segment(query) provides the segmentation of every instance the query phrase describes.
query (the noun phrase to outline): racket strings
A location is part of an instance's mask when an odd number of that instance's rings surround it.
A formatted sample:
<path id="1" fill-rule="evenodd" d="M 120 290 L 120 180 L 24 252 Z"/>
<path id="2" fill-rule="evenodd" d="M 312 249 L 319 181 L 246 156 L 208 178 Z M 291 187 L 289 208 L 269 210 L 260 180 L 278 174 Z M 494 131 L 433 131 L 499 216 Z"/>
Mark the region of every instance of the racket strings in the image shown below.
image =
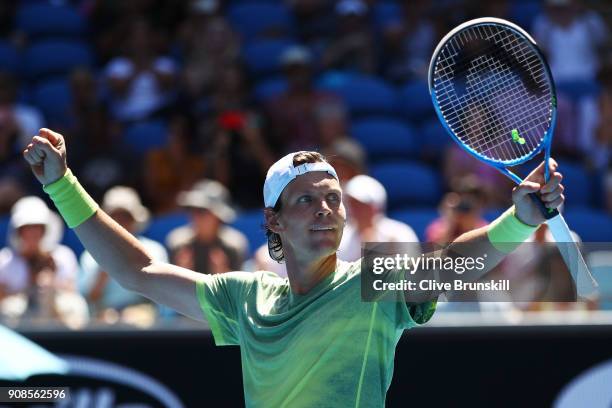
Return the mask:
<path id="1" fill-rule="evenodd" d="M 529 154 L 539 147 L 552 120 L 551 98 L 552 94 L 546 72 L 537 54 L 512 31 L 485 25 L 462 31 L 445 44 L 438 57 L 435 72 L 434 87 L 440 110 L 453 131 L 461 141 L 479 153 L 497 161 L 512 161 Z M 455 59 L 467 46 L 485 40 L 489 46 L 476 50 L 478 57 L 468 58 L 459 65 Z M 520 130 L 521 144 L 513 138 L 512 129 Z M 457 72 L 465 74 L 465 84 L 458 83 Z M 464 84 L 466 93 L 458 96 L 458 89 Z M 523 70 L 523 79 L 516 72 L 519 68 Z M 523 83 L 526 72 L 528 84 Z"/>
<path id="2" fill-rule="evenodd" d="M 521 115 L 526 116 L 529 106 L 524 104 L 511 104 L 511 106 L 500 106 L 499 101 L 504 99 L 512 101 L 512 98 L 507 98 L 512 91 L 508 86 L 513 81 L 515 87 L 521 85 L 515 79 L 510 70 L 507 66 L 503 66 L 500 62 L 500 58 L 484 56 L 480 58 L 485 63 L 473 64 L 478 60 L 472 60 L 471 64 L 477 67 L 468 71 L 473 71 L 480 72 L 481 68 L 477 65 L 483 65 L 487 66 L 487 70 L 493 74 L 502 70 L 501 74 L 497 73 L 495 80 L 479 81 L 479 76 L 475 73 L 468 73 L 468 88 L 475 89 L 481 88 L 479 92 L 475 92 L 468 94 L 468 103 L 474 102 L 470 97 L 475 95 L 479 102 L 485 106 L 492 102 L 496 104 L 495 110 L 498 111 L 511 108 L 515 110 L 519 109 Z M 524 147 L 521 152 L 524 154 L 529 153 L 530 149 L 537 148 L 537 144 L 517 145 Z M 486 137 L 482 146 L 474 146 L 478 148 L 485 146 L 491 148 L 490 140 Z M 484 96 L 494 94 L 496 98 L 487 98 Z M 492 111 L 492 110 L 485 107 L 485 111 Z M 469 40 L 471 37 L 468 32 L 467 36 Z M 504 138 L 502 143 L 509 139 Z M 484 89 L 480 86 L 484 83 Z M 477 129 L 483 129 L 479 125 Z"/>
<path id="3" fill-rule="evenodd" d="M 476 95 L 476 97 L 481 103 L 485 102 L 486 107 L 485 93 L 487 94 L 496 93 L 491 91 L 497 90 L 496 94 L 496 98 L 490 98 L 489 105 L 491 101 L 498 103 L 497 104 L 496 110 L 512 108 L 516 110 L 517 108 L 516 104 L 509 106 L 501 107 L 499 104 L 500 96 L 507 96 L 499 93 L 508 88 L 508 84 L 512 81 L 519 85 L 521 83 L 516 82 L 514 77 L 511 75 L 507 75 L 511 72 L 508 67 L 500 76 L 498 73 L 496 81 L 488 81 L 489 85 L 485 83 L 485 89 L 481 89 L 480 92 L 472 93 L 468 94 L 468 103 L 474 103 L 472 96 Z M 501 58 L 495 57 L 486 58 L 481 58 L 489 68 L 488 71 L 492 73 L 496 71 L 504 70 L 504 66 L 499 62 Z M 474 77 L 478 79 L 478 75 L 468 75 L 468 81 L 469 85 L 468 88 L 476 89 L 482 84 L 477 81 L 474 81 Z M 521 149 L 524 154 L 530 152 L 525 148 L 536 148 L 537 144 L 531 146 L 528 144 Z M 490 144 L 490 140 L 485 140 L 482 146 L 476 146 L 479 147 L 486 146 L 490 149 L 496 147 Z M 506 151 L 504 155 L 516 156 L 516 154 Z M 467 40 L 472 39 L 472 37 L 469 32 L 465 36 Z M 527 113 L 525 107 L 522 112 L 523 116 Z M 476 126 L 476 129 L 483 130 L 482 126 Z M 475 71 L 478 72 L 482 69 L 477 66 Z M 474 66 L 474 60 L 469 62 Z M 504 142 L 509 139 L 503 139 L 502 143 L 506 143 Z M 523 53 L 523 59 L 525 59 L 524 51 Z M 471 130 L 475 130 L 473 125 Z M 505 92 L 507 93 L 511 92 L 511 90 Z M 525 105 L 519 105 L 519 107 Z"/>
<path id="4" fill-rule="evenodd" d="M 517 78 L 511 74 L 510 69 L 504 66 L 496 59 L 486 56 L 482 58 L 488 60 L 483 64 L 497 68 L 493 74 L 496 78 L 490 81 L 480 81 L 476 73 L 468 74 L 467 80 L 472 89 L 478 89 L 478 92 L 472 93 L 473 98 L 472 103 L 477 102 L 485 114 L 495 117 L 496 112 L 514 110 L 517 117 L 528 118 L 518 125 L 522 128 L 533 128 L 541 124 L 540 118 L 544 112 L 540 112 L 542 105 L 539 101 L 526 103 L 517 103 L 514 93 L 521 85 Z M 499 137 L 499 132 L 503 131 L 504 125 L 497 119 L 488 131 L 483 133 L 481 138 L 473 137 L 474 148 L 480 151 L 488 151 L 493 150 L 503 145 L 512 145 L 516 142 L 506 137 Z M 527 154 L 537 148 L 540 141 L 529 137 L 524 144 L 515 144 L 522 154 Z M 512 159 L 513 153 L 507 150 L 508 159 Z M 493 145 L 496 141 L 494 137 L 497 133 L 497 139 L 502 139 Z M 528 99 L 527 95 L 520 95 Z M 544 134 L 545 128 L 540 134 Z"/>

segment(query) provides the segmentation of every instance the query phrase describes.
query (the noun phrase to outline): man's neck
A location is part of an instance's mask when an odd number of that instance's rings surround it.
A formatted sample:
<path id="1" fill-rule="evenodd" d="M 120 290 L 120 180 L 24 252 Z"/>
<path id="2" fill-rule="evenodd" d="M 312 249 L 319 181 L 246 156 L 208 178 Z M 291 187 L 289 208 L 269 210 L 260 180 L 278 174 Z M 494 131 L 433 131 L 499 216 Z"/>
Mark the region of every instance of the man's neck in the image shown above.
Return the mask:
<path id="1" fill-rule="evenodd" d="M 319 283 L 328 276 L 335 271 L 337 262 L 336 253 L 313 262 L 312 260 L 308 261 L 300 261 L 290 256 L 286 258 L 286 267 L 291 289 L 295 294 L 302 295 L 306 294 Z"/>

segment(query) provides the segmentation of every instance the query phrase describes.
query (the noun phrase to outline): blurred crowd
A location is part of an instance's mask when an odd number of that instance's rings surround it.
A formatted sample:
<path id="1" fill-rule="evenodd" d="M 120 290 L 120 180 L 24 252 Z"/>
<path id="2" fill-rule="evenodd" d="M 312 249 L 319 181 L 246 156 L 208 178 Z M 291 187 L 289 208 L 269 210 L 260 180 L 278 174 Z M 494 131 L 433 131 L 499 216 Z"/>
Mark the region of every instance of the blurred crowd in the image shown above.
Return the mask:
<path id="1" fill-rule="evenodd" d="M 66 136 L 70 168 L 106 212 L 141 240 L 155 258 L 205 273 L 265 269 L 284 274 L 283 266 L 269 258 L 262 226 L 262 187 L 267 168 L 285 152 L 318 149 L 335 165 L 344 188 L 350 219 L 339 252 L 340 259 L 358 260 L 362 241 L 447 243 L 462 233 L 485 224 L 510 202 L 511 182 L 454 145 L 436 120 L 425 84 L 429 59 L 438 41 L 453 27 L 473 17 L 494 16 L 512 20 L 529 31 L 544 50 L 557 83 L 559 114 L 552 154 L 567 171 L 568 207 L 609 223 L 612 213 L 612 121 L 612 8 L 604 1 L 552 0 L 446 0 L 441 2 L 370 0 L 179 0 L 62 0 L 0 2 L 0 235 L 0 298 L 0 319 L 51 321 L 78 328 L 89 322 L 126 323 L 148 327 L 158 319 L 178 319 L 174 314 L 118 287 L 64 228 L 21 157 L 21 151 L 40 127 L 48 127 Z M 546 240 L 544 227 L 536 239 Z M 49 17 L 32 23 L 37 14 Z M 53 25 L 55 13 L 62 23 Z"/>

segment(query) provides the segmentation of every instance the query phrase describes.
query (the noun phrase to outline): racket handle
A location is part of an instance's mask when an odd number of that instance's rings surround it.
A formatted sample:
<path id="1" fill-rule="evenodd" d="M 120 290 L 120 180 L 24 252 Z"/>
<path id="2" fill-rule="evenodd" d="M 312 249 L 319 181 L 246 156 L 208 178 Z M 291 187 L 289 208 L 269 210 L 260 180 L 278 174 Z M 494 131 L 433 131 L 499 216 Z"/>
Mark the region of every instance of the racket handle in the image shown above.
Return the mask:
<path id="1" fill-rule="evenodd" d="M 578 246 L 571 234 L 569 227 L 561 214 L 559 216 L 546 221 L 547 225 L 557 244 L 557 246 L 575 282 L 578 297 L 584 299 L 596 299 L 598 296 L 598 284 L 590 272 L 586 264 Z"/>
<path id="2" fill-rule="evenodd" d="M 557 209 L 553 209 L 547 208 L 537 193 L 530 193 L 529 196 L 532 200 L 535 203 L 546 220 L 549 220 L 559 215 L 559 213 Z"/>

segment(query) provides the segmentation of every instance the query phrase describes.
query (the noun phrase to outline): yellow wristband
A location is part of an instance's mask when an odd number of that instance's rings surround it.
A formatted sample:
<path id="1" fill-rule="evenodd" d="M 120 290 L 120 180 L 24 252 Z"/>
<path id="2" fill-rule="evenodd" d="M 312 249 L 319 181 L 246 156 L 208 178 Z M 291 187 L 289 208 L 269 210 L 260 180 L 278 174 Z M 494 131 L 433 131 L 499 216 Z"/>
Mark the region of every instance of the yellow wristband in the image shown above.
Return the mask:
<path id="1" fill-rule="evenodd" d="M 487 233 L 488 238 L 492 245 L 498 250 L 505 253 L 510 253 L 533 234 L 537 230 L 538 226 L 533 226 L 525 224 L 518 219 L 515 214 L 515 207 L 513 206 L 490 224 Z"/>
<path id="2" fill-rule="evenodd" d="M 43 189 L 50 197 L 69 227 L 75 228 L 95 214 L 99 206 L 80 184 L 77 179 L 72 173 L 70 169 L 68 169 L 63 177 L 56 181 L 43 187 Z"/>

